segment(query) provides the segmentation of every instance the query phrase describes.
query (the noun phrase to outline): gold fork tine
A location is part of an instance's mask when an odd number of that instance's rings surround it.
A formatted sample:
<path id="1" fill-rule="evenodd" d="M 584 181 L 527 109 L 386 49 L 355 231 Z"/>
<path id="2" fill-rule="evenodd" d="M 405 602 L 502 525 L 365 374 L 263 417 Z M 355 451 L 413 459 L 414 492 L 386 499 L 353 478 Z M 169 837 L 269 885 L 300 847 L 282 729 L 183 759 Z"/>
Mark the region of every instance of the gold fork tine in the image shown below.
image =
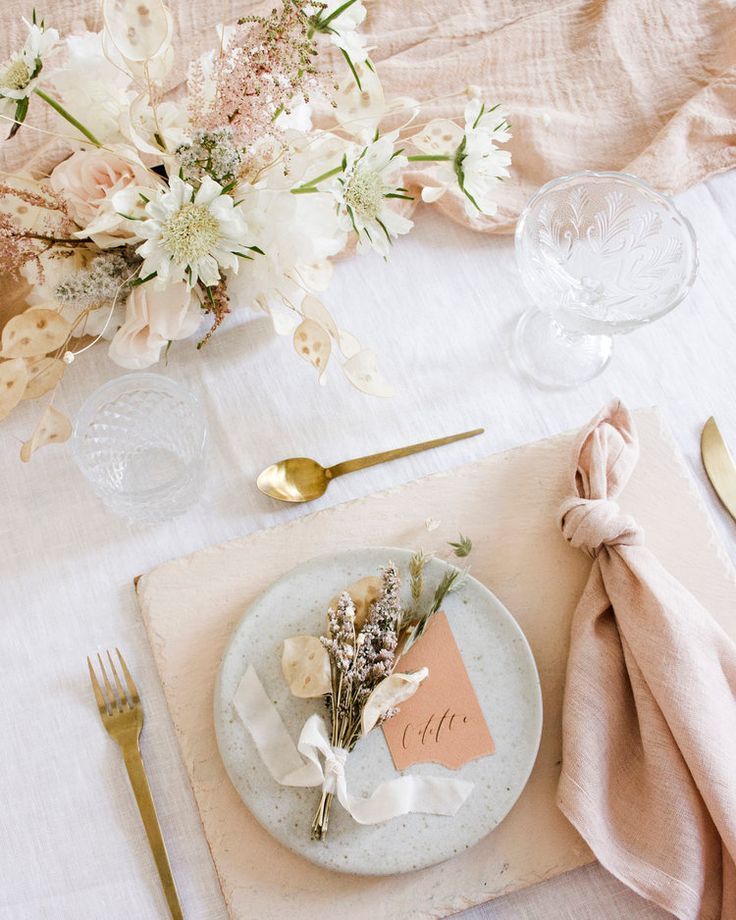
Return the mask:
<path id="1" fill-rule="evenodd" d="M 140 701 L 137 688 L 125 661 L 119 649 L 116 647 L 116 651 L 126 682 L 130 699 L 133 705 L 138 705 Z"/>
<path id="2" fill-rule="evenodd" d="M 132 706 L 128 700 L 120 679 L 112 657 L 108 649 L 107 654 L 112 671 L 120 702 L 124 708 L 132 708 Z"/>
<path id="3" fill-rule="evenodd" d="M 94 694 L 101 716 L 105 717 L 109 715 L 108 706 L 90 660 L 89 656 L 87 656 L 87 661 L 89 674 L 93 688 Z"/>
<path id="4" fill-rule="evenodd" d="M 99 652 L 97 655 L 105 687 L 112 711 L 122 712 L 122 707 L 118 698 L 110 683 L 104 664 L 101 654 Z"/>

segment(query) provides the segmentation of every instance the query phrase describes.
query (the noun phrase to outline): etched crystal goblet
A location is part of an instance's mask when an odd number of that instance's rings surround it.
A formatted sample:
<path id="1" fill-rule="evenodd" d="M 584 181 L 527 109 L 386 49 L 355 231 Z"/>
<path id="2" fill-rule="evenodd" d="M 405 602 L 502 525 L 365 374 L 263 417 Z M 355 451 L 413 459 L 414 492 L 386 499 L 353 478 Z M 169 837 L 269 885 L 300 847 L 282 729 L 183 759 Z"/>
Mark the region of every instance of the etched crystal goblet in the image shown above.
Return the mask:
<path id="1" fill-rule="evenodd" d="M 521 316 L 514 333 L 513 361 L 520 371 L 544 387 L 575 387 L 601 373 L 612 358 L 614 334 L 630 332 L 665 315 L 684 299 L 695 280 L 697 269 L 696 241 L 692 227 L 669 198 L 636 177 L 625 173 L 582 171 L 549 182 L 533 196 L 518 221 L 515 238 L 516 258 L 521 277 L 536 306 Z"/>
<path id="2" fill-rule="evenodd" d="M 203 408 L 198 398 L 186 388 L 167 377 L 153 373 L 131 373 L 111 380 L 89 396 L 77 415 L 72 444 L 77 464 L 98 495 L 110 509 L 134 523 L 155 523 L 170 519 L 186 510 L 199 496 L 203 483 L 206 422 Z"/>

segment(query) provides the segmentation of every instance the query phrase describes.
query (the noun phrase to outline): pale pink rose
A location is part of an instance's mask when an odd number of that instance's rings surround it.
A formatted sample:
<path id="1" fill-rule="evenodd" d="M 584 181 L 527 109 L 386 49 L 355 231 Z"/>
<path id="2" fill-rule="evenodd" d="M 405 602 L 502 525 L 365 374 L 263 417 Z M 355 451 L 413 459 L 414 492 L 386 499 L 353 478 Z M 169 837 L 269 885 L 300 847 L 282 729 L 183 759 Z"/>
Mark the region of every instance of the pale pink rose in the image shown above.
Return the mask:
<path id="1" fill-rule="evenodd" d="M 56 166 L 50 175 L 50 186 L 69 203 L 71 216 L 84 231 L 77 236 L 91 235 L 94 241 L 105 248 L 116 245 L 135 237 L 134 221 L 127 221 L 118 214 L 112 201 L 113 197 L 129 187 L 155 189 L 161 182 L 138 160 L 135 152 L 120 148 L 120 155 L 104 150 L 93 149 L 76 152 Z"/>
<path id="2" fill-rule="evenodd" d="M 176 282 L 159 291 L 149 284 L 134 287 L 127 298 L 125 320 L 111 341 L 108 353 L 110 358 L 120 366 L 131 369 L 142 369 L 157 363 L 163 349 L 170 341 L 184 339 L 193 334 L 199 326 L 201 318 L 200 306 L 196 297 L 184 282 Z"/>

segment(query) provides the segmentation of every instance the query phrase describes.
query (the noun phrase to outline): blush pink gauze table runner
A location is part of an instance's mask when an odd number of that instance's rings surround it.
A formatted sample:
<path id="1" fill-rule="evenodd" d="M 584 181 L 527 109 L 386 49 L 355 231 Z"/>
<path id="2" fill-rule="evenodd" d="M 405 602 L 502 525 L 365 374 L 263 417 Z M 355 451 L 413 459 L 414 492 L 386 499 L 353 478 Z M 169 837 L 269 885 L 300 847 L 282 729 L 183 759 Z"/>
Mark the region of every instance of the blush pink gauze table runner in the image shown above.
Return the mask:
<path id="1" fill-rule="evenodd" d="M 409 2 L 405 0 L 365 0 L 368 12 L 365 28 L 386 94 L 438 100 L 425 107 L 429 117 L 461 115 L 463 98 L 440 98 L 476 83 L 489 103 L 500 102 L 508 108 L 514 136 L 509 146 L 513 154 L 512 177 L 500 186 L 498 215 L 472 223 L 478 229 L 508 233 L 532 192 L 549 179 L 583 168 L 631 171 L 663 190 L 675 193 L 736 164 L 736 6 L 729 0 L 473 0 Z M 188 60 L 212 46 L 215 24 L 250 13 L 271 10 L 273 0 L 168 0 L 174 16 L 177 63 L 166 84 L 173 91 L 183 81 Z M 64 33 L 73 28 L 100 28 L 99 0 L 48 0 L 43 10 L 46 22 Z M 20 17 L 30 13 L 26 0 L 6 0 L 0 13 L 0 58 L 22 43 L 25 33 Z M 5 169 L 26 165 L 48 138 L 26 127 L 1 152 Z M 68 126 L 37 104 L 29 121 L 68 134 Z M 459 196 L 446 194 L 436 205 L 456 220 L 467 222 Z M 431 182 L 429 174 L 418 171 L 412 177 L 416 186 Z"/>
<path id="2" fill-rule="evenodd" d="M 162 565 L 138 580 L 139 602 L 208 841 L 231 916 L 237 920 L 294 920 L 323 914 L 360 920 L 400 917 L 404 920 L 428 920 L 537 882 L 589 862 L 593 855 L 555 803 L 562 755 L 562 702 L 571 618 L 591 571 L 591 558 L 565 542 L 558 528 L 557 509 L 570 490 L 570 457 L 577 435 L 563 435 L 330 509 Z M 460 528 L 474 539 L 473 574 L 500 597 L 524 629 L 537 663 L 544 701 L 543 735 L 536 765 L 521 798 L 495 832 L 448 863 L 407 875 L 379 878 L 349 876 L 320 869 L 282 847 L 259 826 L 228 781 L 215 744 L 212 710 L 213 689 L 220 658 L 234 626 L 257 595 L 292 567 L 325 552 L 374 545 L 440 547 L 446 531 L 453 533 Z M 641 447 L 640 459 L 618 500 L 622 511 L 633 516 L 646 533 L 650 550 L 708 610 L 730 636 L 736 638 L 736 574 L 717 544 L 710 521 L 670 435 L 655 411 L 635 412 Z M 428 534 L 423 523 L 427 516 L 442 521 L 441 530 Z"/>

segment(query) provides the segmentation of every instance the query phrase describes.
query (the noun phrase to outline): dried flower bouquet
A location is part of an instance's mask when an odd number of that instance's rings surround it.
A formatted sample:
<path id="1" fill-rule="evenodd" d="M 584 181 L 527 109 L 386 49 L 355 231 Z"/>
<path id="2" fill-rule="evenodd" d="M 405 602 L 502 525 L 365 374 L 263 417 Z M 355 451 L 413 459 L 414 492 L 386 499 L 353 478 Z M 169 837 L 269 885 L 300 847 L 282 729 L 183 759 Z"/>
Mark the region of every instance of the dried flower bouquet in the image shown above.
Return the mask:
<path id="1" fill-rule="evenodd" d="M 427 601 L 425 597 L 424 572 L 430 557 L 419 550 L 409 562 L 410 602 L 406 607 L 401 599 L 401 580 L 396 566 L 389 562 L 379 578 L 365 578 L 341 594 L 328 610 L 326 636 L 294 636 L 284 642 L 282 668 L 291 692 L 300 698 L 323 697 L 330 715 L 330 742 L 331 748 L 350 753 L 359 740 L 375 727 L 396 714 L 401 703 L 410 698 L 428 675 L 427 668 L 405 673 L 396 670 L 402 654 L 421 636 L 449 593 L 460 588 L 465 573 L 454 566 L 447 570 Z M 312 824 L 311 837 L 321 840 L 327 831 L 334 793 L 323 790 Z M 462 536 L 458 542 L 449 544 L 456 557 L 467 557 L 472 549 L 472 542 Z"/>
<path id="2" fill-rule="evenodd" d="M 220 28 L 216 46 L 189 64 L 187 84 L 174 94 L 163 91 L 174 60 L 172 16 L 162 0 L 102 0 L 103 29 L 64 38 L 33 13 L 25 42 L 0 67 L 0 118 L 7 126 L 6 152 L 12 153 L 19 134 L 63 138 L 68 154 L 50 170 L 4 171 L 0 179 L 0 269 L 30 287 L 24 310 L 7 321 L 0 337 L 0 420 L 23 400 L 47 397 L 47 408 L 21 452 L 24 460 L 41 444 L 62 441 L 71 433 L 68 421 L 52 403 L 61 381 L 88 348 L 104 343 L 114 364 L 136 370 L 159 362 L 173 342 L 196 335 L 203 346 L 233 307 L 248 306 L 270 313 L 277 331 L 291 336 L 296 352 L 324 377 L 330 355 L 338 357 L 347 380 L 368 394 L 390 395 L 373 352 L 339 326 L 317 295 L 329 285 L 332 258 L 355 240 L 358 250 L 387 254 L 394 239 L 412 229 L 407 209 L 412 197 L 404 177 L 415 161 L 435 173 L 420 197 L 431 203 L 447 192 L 461 196 L 469 215 L 494 214 L 496 185 L 508 174 L 510 154 L 498 146 L 510 138 L 505 112 L 484 106 L 476 87 L 450 94 L 466 100 L 462 124 L 442 119 L 421 123 L 422 104 L 410 98 L 386 99 L 360 30 L 367 11 L 360 0 L 286 0 L 266 17 L 248 16 Z M 54 120 L 50 129 L 35 123 L 43 106 Z M 210 328 L 199 330 L 206 314 Z"/>

